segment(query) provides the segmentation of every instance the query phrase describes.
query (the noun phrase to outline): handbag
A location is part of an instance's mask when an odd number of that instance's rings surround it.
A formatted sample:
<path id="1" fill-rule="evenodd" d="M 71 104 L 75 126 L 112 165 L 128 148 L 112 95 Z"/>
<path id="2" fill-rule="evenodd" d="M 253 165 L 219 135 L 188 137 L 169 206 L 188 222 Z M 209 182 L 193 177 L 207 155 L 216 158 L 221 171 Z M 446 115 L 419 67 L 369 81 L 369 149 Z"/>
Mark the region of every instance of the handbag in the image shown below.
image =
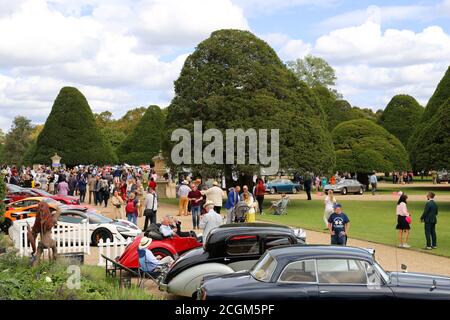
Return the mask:
<path id="1" fill-rule="evenodd" d="M 411 224 L 412 222 L 412 220 L 410 216 L 406 216 L 406 218 L 405 219 L 408 224 Z"/>

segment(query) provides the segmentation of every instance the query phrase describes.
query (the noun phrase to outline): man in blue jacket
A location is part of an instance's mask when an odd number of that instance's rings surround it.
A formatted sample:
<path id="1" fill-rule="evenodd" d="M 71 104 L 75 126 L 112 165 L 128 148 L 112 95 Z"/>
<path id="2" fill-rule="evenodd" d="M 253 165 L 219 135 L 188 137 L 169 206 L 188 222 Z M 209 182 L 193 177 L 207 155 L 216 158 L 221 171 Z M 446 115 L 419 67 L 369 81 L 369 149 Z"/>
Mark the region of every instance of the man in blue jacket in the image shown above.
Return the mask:
<path id="1" fill-rule="evenodd" d="M 240 197 L 239 198 L 240 186 L 236 186 L 235 188 L 230 188 L 229 191 L 226 202 L 225 207 L 227 211 L 226 222 L 228 223 L 232 223 L 233 217 L 233 216 L 232 212 L 235 206 L 239 201 Z"/>

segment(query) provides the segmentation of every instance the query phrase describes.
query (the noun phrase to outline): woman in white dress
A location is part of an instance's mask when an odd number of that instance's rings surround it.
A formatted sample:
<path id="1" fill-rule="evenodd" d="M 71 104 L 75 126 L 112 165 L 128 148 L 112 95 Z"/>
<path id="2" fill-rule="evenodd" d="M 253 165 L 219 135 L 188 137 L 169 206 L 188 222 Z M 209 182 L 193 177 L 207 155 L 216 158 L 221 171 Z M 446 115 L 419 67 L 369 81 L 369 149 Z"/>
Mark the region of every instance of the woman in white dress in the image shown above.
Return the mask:
<path id="1" fill-rule="evenodd" d="M 325 197 L 324 204 L 324 211 L 323 220 L 325 224 L 326 230 L 328 230 L 328 220 L 330 216 L 333 212 L 334 211 L 333 206 L 336 202 L 337 203 L 336 199 L 334 196 L 333 190 L 329 190 L 327 196 Z"/>

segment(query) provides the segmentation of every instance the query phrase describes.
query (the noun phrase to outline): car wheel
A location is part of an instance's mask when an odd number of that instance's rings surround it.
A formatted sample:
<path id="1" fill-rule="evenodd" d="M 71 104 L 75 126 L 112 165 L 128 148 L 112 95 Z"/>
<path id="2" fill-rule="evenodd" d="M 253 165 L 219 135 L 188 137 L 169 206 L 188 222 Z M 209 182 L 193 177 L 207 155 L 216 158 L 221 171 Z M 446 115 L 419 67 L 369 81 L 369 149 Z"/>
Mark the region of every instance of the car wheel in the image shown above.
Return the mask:
<path id="1" fill-rule="evenodd" d="M 298 191 L 296 187 L 293 187 L 292 190 L 293 195 L 294 194 L 298 193 Z"/>
<path id="2" fill-rule="evenodd" d="M 4 222 L 0 225 L 0 229 L 3 233 L 8 234 L 8 231 L 9 229 L 12 225 L 12 221 L 10 219 L 6 218 L 5 218 Z"/>
<path id="3" fill-rule="evenodd" d="M 162 248 L 155 248 L 151 250 L 155 257 L 159 255 L 160 256 L 163 258 L 167 256 L 171 256 L 169 257 L 173 258 L 175 257 L 171 254 L 171 252 L 166 249 Z"/>
<path id="4" fill-rule="evenodd" d="M 273 186 L 270 190 L 270 194 L 272 194 L 272 195 L 276 193 L 276 190 Z"/>
<path id="5" fill-rule="evenodd" d="M 114 238 L 113 237 L 112 233 L 108 230 L 103 228 L 101 229 L 95 230 L 93 234 L 92 235 L 92 244 L 96 247 L 101 239 L 105 242 L 108 239 L 112 242 Z"/>
<path id="6" fill-rule="evenodd" d="M 359 194 L 362 195 L 363 195 L 364 191 L 363 187 L 361 187 L 359 191 Z"/>
<path id="7" fill-rule="evenodd" d="M 347 193 L 347 188 L 343 188 L 341 192 L 342 195 L 346 195 Z"/>

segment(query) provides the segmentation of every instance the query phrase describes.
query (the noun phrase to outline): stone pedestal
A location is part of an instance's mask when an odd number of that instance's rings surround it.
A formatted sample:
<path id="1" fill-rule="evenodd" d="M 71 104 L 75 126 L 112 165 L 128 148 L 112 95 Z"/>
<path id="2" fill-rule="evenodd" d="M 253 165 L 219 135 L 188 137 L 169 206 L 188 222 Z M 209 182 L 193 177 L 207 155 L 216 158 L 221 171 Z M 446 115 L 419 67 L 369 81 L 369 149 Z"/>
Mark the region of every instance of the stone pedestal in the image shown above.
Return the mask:
<path id="1" fill-rule="evenodd" d="M 176 186 L 174 182 L 163 180 L 159 180 L 155 182 L 157 183 L 156 192 L 159 198 L 176 198 Z"/>

